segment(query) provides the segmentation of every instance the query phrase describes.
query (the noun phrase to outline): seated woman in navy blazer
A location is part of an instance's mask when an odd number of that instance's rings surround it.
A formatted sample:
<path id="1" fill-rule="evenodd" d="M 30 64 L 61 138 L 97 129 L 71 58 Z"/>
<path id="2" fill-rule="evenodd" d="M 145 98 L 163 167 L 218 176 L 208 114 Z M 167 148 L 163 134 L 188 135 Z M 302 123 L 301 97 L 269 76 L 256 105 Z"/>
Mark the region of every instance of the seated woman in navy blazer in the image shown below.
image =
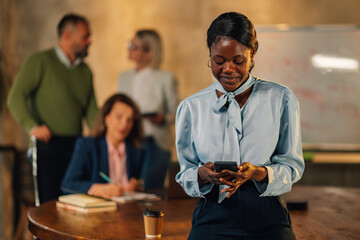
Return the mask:
<path id="1" fill-rule="evenodd" d="M 79 138 L 76 143 L 72 159 L 62 182 L 62 190 L 69 193 L 74 192 L 80 192 L 102 197 L 109 198 L 121 195 L 125 192 L 140 190 L 141 186 L 140 175 L 142 169 L 144 154 L 141 144 L 143 137 L 143 132 L 141 116 L 138 108 L 135 102 L 125 95 L 121 94 L 115 94 L 108 99 L 100 111 L 95 129 L 95 136 Z M 100 176 L 99 172 L 102 172 L 111 178 L 111 183 L 107 182 L 104 178 Z"/>

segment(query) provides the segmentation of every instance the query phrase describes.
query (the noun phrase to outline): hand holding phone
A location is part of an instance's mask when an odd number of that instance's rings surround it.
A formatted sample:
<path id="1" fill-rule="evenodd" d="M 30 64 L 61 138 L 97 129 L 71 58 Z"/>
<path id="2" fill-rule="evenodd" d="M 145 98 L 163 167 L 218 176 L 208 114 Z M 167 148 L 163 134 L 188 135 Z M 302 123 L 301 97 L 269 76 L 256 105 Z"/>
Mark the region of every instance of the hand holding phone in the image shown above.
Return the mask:
<path id="1" fill-rule="evenodd" d="M 234 161 L 216 161 L 214 162 L 215 172 L 221 172 L 221 170 L 226 169 L 237 172 L 238 171 L 238 167 L 236 162 Z"/>

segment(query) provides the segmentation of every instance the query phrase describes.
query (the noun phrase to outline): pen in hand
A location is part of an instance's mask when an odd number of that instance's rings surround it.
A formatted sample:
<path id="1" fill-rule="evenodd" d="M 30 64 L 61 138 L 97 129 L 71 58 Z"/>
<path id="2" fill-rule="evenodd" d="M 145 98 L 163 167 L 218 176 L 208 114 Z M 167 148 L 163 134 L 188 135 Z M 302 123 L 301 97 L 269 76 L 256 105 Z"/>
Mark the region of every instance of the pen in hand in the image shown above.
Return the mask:
<path id="1" fill-rule="evenodd" d="M 106 174 L 101 171 L 98 171 L 99 175 L 107 182 L 114 185 L 112 185 L 105 188 L 109 190 L 113 193 L 109 196 L 104 196 L 102 197 L 109 198 L 110 198 L 114 196 L 120 196 L 124 194 L 124 190 L 122 186 L 119 184 L 115 184 Z M 108 192 L 107 194 L 109 194 Z"/>
<path id="2" fill-rule="evenodd" d="M 101 171 L 99 171 L 99 174 L 103 179 L 109 183 L 112 183 L 113 185 L 113 183 L 109 177 L 104 173 Z"/>

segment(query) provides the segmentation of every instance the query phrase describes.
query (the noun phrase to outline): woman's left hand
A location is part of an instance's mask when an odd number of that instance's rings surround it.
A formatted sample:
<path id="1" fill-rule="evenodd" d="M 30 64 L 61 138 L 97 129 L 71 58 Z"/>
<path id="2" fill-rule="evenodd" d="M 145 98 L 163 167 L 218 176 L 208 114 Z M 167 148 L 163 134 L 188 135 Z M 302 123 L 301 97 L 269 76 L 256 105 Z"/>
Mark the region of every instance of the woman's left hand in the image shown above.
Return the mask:
<path id="1" fill-rule="evenodd" d="M 259 167 L 252 164 L 248 162 L 245 162 L 239 166 L 238 167 L 239 171 L 237 172 L 232 171 L 228 170 L 222 170 L 222 172 L 227 174 L 229 176 L 226 178 L 220 178 L 220 181 L 224 184 L 229 186 L 229 188 L 224 189 L 223 188 L 222 193 L 228 192 L 227 198 L 228 196 L 228 198 L 236 192 L 241 185 L 250 179 L 257 181 L 260 181 L 264 179 L 267 175 L 267 170 L 264 166 Z M 232 181 L 228 179 L 233 179 Z"/>
<path id="2" fill-rule="evenodd" d="M 125 189 L 124 187 L 125 192 L 131 192 L 138 191 L 142 190 L 142 186 L 141 181 L 135 178 L 131 178 L 129 181 L 129 182 L 125 187 Z"/>

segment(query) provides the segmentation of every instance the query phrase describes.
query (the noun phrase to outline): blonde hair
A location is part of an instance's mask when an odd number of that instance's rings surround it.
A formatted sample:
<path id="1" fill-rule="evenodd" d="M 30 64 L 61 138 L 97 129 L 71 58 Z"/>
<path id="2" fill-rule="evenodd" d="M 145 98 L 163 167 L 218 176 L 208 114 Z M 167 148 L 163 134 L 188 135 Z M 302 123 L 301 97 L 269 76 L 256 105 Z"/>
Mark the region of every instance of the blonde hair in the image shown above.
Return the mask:
<path id="1" fill-rule="evenodd" d="M 162 45 L 160 35 L 154 30 L 148 30 L 144 29 L 146 30 L 139 30 L 136 32 L 136 36 L 142 43 L 145 52 L 146 51 L 152 51 L 153 55 L 150 64 L 150 66 L 155 69 L 161 68 L 160 67 L 162 60 Z"/>

